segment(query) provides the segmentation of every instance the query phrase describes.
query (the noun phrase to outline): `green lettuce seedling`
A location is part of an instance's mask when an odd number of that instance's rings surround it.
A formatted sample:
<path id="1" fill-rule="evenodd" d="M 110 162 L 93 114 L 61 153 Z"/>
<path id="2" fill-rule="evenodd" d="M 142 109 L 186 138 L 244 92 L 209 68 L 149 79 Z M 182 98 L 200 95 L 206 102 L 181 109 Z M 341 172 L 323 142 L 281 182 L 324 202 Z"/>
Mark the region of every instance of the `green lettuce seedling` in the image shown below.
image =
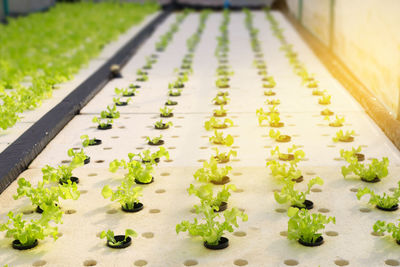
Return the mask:
<path id="1" fill-rule="evenodd" d="M 95 145 L 96 143 L 96 138 L 92 138 L 90 139 L 88 135 L 82 135 L 83 136 L 80 136 L 81 141 L 82 139 L 82 146 L 85 147 L 92 145 Z"/>
<path id="2" fill-rule="evenodd" d="M 216 95 L 218 96 L 215 96 L 212 100 L 212 102 L 216 105 L 225 105 L 229 103 L 230 98 L 224 95 L 222 96 Z"/>
<path id="3" fill-rule="evenodd" d="M 136 74 L 136 75 L 140 76 L 146 74 L 147 74 L 147 72 L 141 69 L 137 69 Z M 151 68 L 151 63 L 150 66 Z M 146 66 L 147 68 L 147 65 Z"/>
<path id="4" fill-rule="evenodd" d="M 209 182 L 216 183 L 216 184 L 223 183 L 227 178 L 227 174 L 233 169 L 230 166 L 218 167 L 217 163 L 218 163 L 216 159 L 212 157 L 211 157 L 208 163 L 206 160 L 203 164 L 203 168 L 198 169 L 195 173 L 194 176 L 195 179 L 201 182 Z"/>
<path id="5" fill-rule="evenodd" d="M 11 237 L 20 242 L 19 246 L 30 246 L 35 244 L 39 240 L 44 240 L 45 237 L 50 236 L 56 241 L 58 237 L 58 228 L 56 227 L 50 226 L 49 221 L 53 219 L 53 214 L 51 213 L 44 212 L 39 220 L 35 220 L 31 219 L 29 222 L 22 219 L 23 214 L 21 213 L 15 215 L 10 211 L 8 214 L 9 219 L 6 223 L 0 224 L 0 231 L 6 231 L 6 237 Z"/>
<path id="6" fill-rule="evenodd" d="M 122 89 L 116 88 L 114 89 L 116 94 L 119 95 L 121 95 L 125 97 L 134 96 L 137 90 L 137 88 L 133 88 L 129 87 L 131 88 L 120 88 Z"/>
<path id="7" fill-rule="evenodd" d="M 169 127 L 173 125 L 173 124 L 170 120 L 169 122 L 165 122 L 161 119 L 162 120 L 156 121 L 154 125 L 156 129 L 164 129 Z"/>
<path id="8" fill-rule="evenodd" d="M 104 186 L 101 193 L 104 198 L 111 198 L 111 201 L 118 201 L 123 209 L 128 210 L 133 210 L 135 205 L 135 204 L 139 203 L 139 197 L 142 196 L 142 187 L 137 186 L 134 179 L 127 178 L 121 181 L 121 185 L 117 187 L 117 190 L 113 191 L 108 185 Z"/>
<path id="9" fill-rule="evenodd" d="M 397 205 L 398 205 L 400 196 L 400 182 L 398 182 L 398 186 L 391 195 L 386 194 L 388 193 L 383 193 L 383 195 L 376 195 L 374 191 L 367 187 L 366 187 L 362 189 L 358 189 L 357 195 L 356 195 L 358 200 L 360 200 L 362 196 L 366 195 L 370 195 L 370 197 L 368 203 L 385 209 L 389 209 Z"/>
<path id="10" fill-rule="evenodd" d="M 271 129 L 269 132 L 269 136 L 273 139 L 278 142 L 287 142 L 291 140 L 291 137 L 287 135 L 282 135 L 280 131 L 278 130 Z"/>
<path id="11" fill-rule="evenodd" d="M 78 191 L 76 183 L 73 183 L 70 181 L 67 183 L 56 186 L 49 187 L 45 187 L 45 182 L 39 182 L 37 187 L 32 187 L 31 183 L 24 178 L 20 178 L 18 181 L 17 195 L 12 196 L 15 200 L 25 196 L 31 200 L 32 205 L 38 207 L 45 212 L 49 209 L 59 206 L 59 199 L 70 199 L 77 200 L 80 195 L 80 191 Z M 57 217 L 57 223 L 61 220 L 62 213 L 60 209 L 55 209 L 60 213 Z"/>
<path id="12" fill-rule="evenodd" d="M 323 105 L 327 105 L 331 104 L 331 95 L 326 94 L 322 96 L 318 101 L 319 104 Z"/>
<path id="13" fill-rule="evenodd" d="M 300 240 L 307 243 L 314 243 L 323 235 L 318 231 L 325 229 L 325 225 L 331 222 L 336 223 L 335 217 L 328 217 L 324 215 L 320 214 L 311 214 L 307 209 L 301 209 L 290 207 L 288 211 L 288 215 L 290 218 L 288 222 L 288 233 L 287 237 L 291 240 Z"/>
<path id="14" fill-rule="evenodd" d="M 152 144 L 158 144 L 161 140 L 162 142 L 162 138 L 163 136 L 161 135 L 157 137 L 151 137 L 147 136 L 145 137 L 148 142 Z"/>
<path id="15" fill-rule="evenodd" d="M 215 109 L 213 110 L 214 116 L 219 117 L 221 117 L 226 116 L 227 112 L 227 111 L 228 110 L 224 109 L 224 105 L 220 105 L 220 108 L 219 109 Z"/>
<path id="16" fill-rule="evenodd" d="M 342 166 L 341 171 L 344 178 L 352 173 L 358 176 L 363 180 L 368 181 L 374 181 L 375 179 L 379 179 L 386 177 L 388 174 L 388 169 L 389 161 L 387 157 L 383 157 L 381 161 L 377 159 L 373 158 L 370 164 L 363 164 L 358 161 L 357 157 L 348 154 L 344 154 L 345 158 L 344 159 L 350 164 L 347 166 Z"/>
<path id="17" fill-rule="evenodd" d="M 125 103 L 127 104 L 131 101 L 133 100 L 130 98 L 126 99 L 125 101 L 121 101 L 121 100 L 118 96 L 117 98 L 113 98 L 113 100 L 114 104 L 119 105 L 124 105 Z"/>
<path id="18" fill-rule="evenodd" d="M 207 184 L 195 187 L 192 183 L 189 188 L 187 190 L 190 196 L 191 195 L 195 195 L 200 199 L 201 203 L 205 202 L 207 205 L 211 206 L 214 210 L 219 211 L 219 208 L 223 202 L 227 203 L 229 198 L 231 194 L 229 191 L 232 190 L 236 190 L 236 186 L 234 185 L 224 185 L 222 189 L 214 196 L 214 187 L 216 187 L 211 184 Z"/>
<path id="19" fill-rule="evenodd" d="M 339 127 L 343 126 L 344 121 L 345 123 L 345 118 L 344 116 L 340 116 L 336 115 L 334 121 L 331 121 L 330 116 L 325 116 L 324 120 L 327 120 L 329 122 L 329 126 L 334 127 Z"/>
<path id="20" fill-rule="evenodd" d="M 354 135 L 355 135 L 355 131 L 353 130 L 349 131 L 347 130 L 344 134 L 343 130 L 339 130 L 336 134 L 336 136 L 331 139 L 335 142 L 340 142 L 338 141 L 345 142 L 350 142 L 354 140 L 353 134 Z"/>
<path id="21" fill-rule="evenodd" d="M 112 107 L 108 106 L 107 106 L 106 110 L 101 111 L 100 116 L 101 118 L 106 119 L 106 118 L 111 119 L 116 119 L 120 117 L 120 115 L 119 111 L 117 111 L 116 105 L 115 103 Z"/>
<path id="22" fill-rule="evenodd" d="M 268 122 L 270 127 L 280 127 L 284 126 L 284 125 L 283 121 L 282 123 L 279 114 L 279 112 L 276 112 L 276 105 L 273 106 L 272 111 L 268 112 L 265 111 L 261 108 L 256 111 L 258 118 L 259 125 L 262 126 L 263 121 L 267 121 Z"/>
<path id="23" fill-rule="evenodd" d="M 281 153 L 279 147 L 280 146 L 277 146 L 273 149 L 271 151 L 271 156 L 278 156 L 279 158 L 280 159 L 286 161 L 293 161 L 296 163 L 297 163 L 302 159 L 305 157 L 305 153 L 303 150 L 299 149 L 299 147 L 295 145 L 293 145 L 293 146 L 287 149 L 287 152 L 289 153 Z"/>
<path id="24" fill-rule="evenodd" d="M 148 80 L 148 76 L 145 74 L 144 74 L 140 76 L 135 80 L 144 82 Z"/>
<path id="25" fill-rule="evenodd" d="M 131 162 L 135 156 L 139 157 L 142 162 L 158 165 L 157 164 L 161 157 L 166 157 L 164 158 L 169 159 L 169 153 L 164 147 L 160 147 L 158 151 L 151 153 L 152 152 L 148 149 L 144 150 L 141 152 L 137 154 L 131 153 L 127 154 Z"/>
<path id="26" fill-rule="evenodd" d="M 71 160 L 71 162 L 67 165 L 60 165 L 56 168 L 46 165 L 43 169 L 42 167 L 43 178 L 43 182 L 47 184 L 47 183 L 54 182 L 59 182 L 63 184 L 66 183 L 68 184 L 71 180 L 70 180 L 72 176 L 72 171 L 76 168 L 83 165 L 86 157 L 83 153 L 76 153 Z M 70 149 L 68 154 L 70 155 L 72 149 Z"/>
<path id="27" fill-rule="evenodd" d="M 274 196 L 276 201 L 280 204 L 284 204 L 288 202 L 289 202 L 291 206 L 300 207 L 298 208 L 303 208 L 306 206 L 305 203 L 306 197 L 310 192 L 312 187 L 317 184 L 319 185 L 323 185 L 323 181 L 320 177 L 316 177 L 316 178 L 310 180 L 308 184 L 307 183 L 307 187 L 306 191 L 302 192 L 295 190 L 295 184 L 297 183 L 289 179 L 285 180 L 285 184 L 282 188 L 280 192 L 274 192 Z"/>
<path id="28" fill-rule="evenodd" d="M 290 161 L 289 164 L 285 163 L 282 163 L 276 160 L 271 160 L 266 163 L 267 167 L 269 167 L 273 176 L 274 177 L 280 180 L 296 180 L 301 179 L 302 175 L 301 171 L 297 168 L 297 164 L 293 161 Z"/>
<path id="29" fill-rule="evenodd" d="M 169 108 L 165 106 L 166 107 L 160 108 L 160 113 L 162 117 L 167 117 L 171 115 L 173 110 L 172 108 Z"/>
<path id="30" fill-rule="evenodd" d="M 280 104 L 280 100 L 278 99 L 270 99 L 272 100 L 268 99 L 265 101 L 265 104 L 270 105 L 278 105 Z"/>
<path id="31" fill-rule="evenodd" d="M 122 168 L 128 170 L 128 173 L 124 175 L 126 179 L 130 179 L 138 181 L 142 183 L 149 183 L 152 181 L 153 177 L 152 178 L 152 173 L 154 169 L 151 164 L 147 163 L 142 163 L 138 161 L 133 160 L 126 162 L 128 161 L 122 160 L 114 160 L 110 163 L 109 167 L 109 171 L 114 173 L 120 168 Z"/>
<path id="32" fill-rule="evenodd" d="M 216 87 L 221 88 L 228 88 L 229 86 L 229 84 L 228 79 L 224 78 L 218 78 L 215 83 L 216 85 Z M 218 75 L 222 75 L 226 76 L 229 75 L 229 72 L 225 70 L 220 70 L 222 69 L 218 70 L 217 69 L 217 73 Z"/>
<path id="33" fill-rule="evenodd" d="M 204 223 L 200 223 L 198 219 L 195 217 L 193 224 L 188 221 L 183 221 L 179 224 L 176 225 L 176 233 L 188 231 L 191 236 L 200 236 L 204 242 L 205 242 L 209 245 L 217 245 L 219 242 L 225 231 L 232 232 L 234 231 L 233 226 L 238 227 L 237 217 L 241 218 L 243 222 L 248 220 L 248 216 L 236 208 L 232 208 L 231 210 L 228 210 L 223 213 L 224 220 L 222 221 L 220 220 L 221 214 L 214 211 L 213 207 L 204 202 L 200 206 L 196 206 L 196 213 L 202 213 L 204 217 Z"/>
<path id="34" fill-rule="evenodd" d="M 67 153 L 69 157 L 73 158 L 70 160 L 73 161 L 77 163 L 78 165 L 82 160 L 85 161 L 88 157 L 84 152 L 82 148 L 79 152 L 75 152 L 73 149 L 69 149 Z"/>
<path id="35" fill-rule="evenodd" d="M 168 95 L 171 96 L 180 96 L 181 94 L 182 89 L 172 89 L 172 88 L 168 90 Z"/>
<path id="36" fill-rule="evenodd" d="M 386 223 L 388 222 L 378 220 L 373 226 L 373 230 L 378 233 L 383 234 L 386 232 L 390 233 L 392 237 L 396 240 L 397 243 L 400 243 L 400 222 L 396 225 L 393 223 Z"/>
<path id="37" fill-rule="evenodd" d="M 362 148 L 363 147 L 359 146 L 356 148 L 352 147 L 352 149 L 348 151 L 347 151 L 343 149 L 340 150 L 340 155 L 343 159 L 355 157 L 361 152 Z"/>
<path id="38" fill-rule="evenodd" d="M 102 128 L 102 129 L 106 128 L 110 125 L 112 125 L 113 121 L 113 119 L 107 119 L 100 117 L 94 117 L 92 120 L 93 123 L 97 123 L 98 124 L 98 128 Z"/>
<path id="39" fill-rule="evenodd" d="M 316 87 L 316 88 L 313 89 L 312 94 L 312 95 L 317 96 L 324 96 L 322 95 L 327 94 L 327 91 L 325 90 L 320 90 L 320 89 Z"/>
<path id="40" fill-rule="evenodd" d="M 219 163 L 225 163 L 229 162 L 230 158 L 230 156 L 232 156 L 236 157 L 237 155 L 237 151 L 231 150 L 228 152 L 219 152 L 219 149 L 217 147 L 213 147 L 215 148 L 211 148 L 216 152 L 215 156 L 213 156 L 217 161 Z"/>
<path id="41" fill-rule="evenodd" d="M 265 76 L 263 79 L 263 81 L 265 81 L 268 83 L 264 83 L 263 86 L 266 88 L 272 88 L 276 86 L 276 83 L 273 77 L 274 76 Z"/>
<path id="42" fill-rule="evenodd" d="M 204 126 L 206 130 L 217 129 L 222 129 L 233 126 L 233 122 L 231 119 L 227 118 L 225 118 L 222 122 L 221 120 L 214 117 L 211 117 L 210 120 L 206 121 L 204 125 Z"/>
<path id="43" fill-rule="evenodd" d="M 102 239 L 106 238 L 108 244 L 113 247 L 115 246 L 116 247 L 121 245 L 126 241 L 129 236 L 132 237 L 136 237 L 137 235 L 137 234 L 134 230 L 130 229 L 126 229 L 125 232 L 125 238 L 121 241 L 119 241 L 115 240 L 115 236 L 113 230 L 103 231 L 100 234 L 100 238 Z"/>
<path id="44" fill-rule="evenodd" d="M 214 136 L 211 136 L 209 139 L 210 142 L 216 144 L 230 146 L 234 143 L 234 138 L 229 134 L 225 137 L 223 137 L 223 132 L 219 132 L 216 130 L 214 130 Z"/>

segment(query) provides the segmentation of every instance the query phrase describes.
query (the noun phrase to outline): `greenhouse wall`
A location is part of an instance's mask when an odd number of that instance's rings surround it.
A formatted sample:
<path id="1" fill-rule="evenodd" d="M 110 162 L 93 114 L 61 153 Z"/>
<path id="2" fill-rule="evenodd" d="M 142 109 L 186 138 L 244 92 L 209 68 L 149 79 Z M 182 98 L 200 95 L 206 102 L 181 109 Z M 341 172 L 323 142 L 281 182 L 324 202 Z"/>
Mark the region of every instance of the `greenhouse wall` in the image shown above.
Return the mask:
<path id="1" fill-rule="evenodd" d="M 9 14 L 13 15 L 28 14 L 28 13 L 40 11 L 45 10 L 54 5 L 55 1 L 56 0 L 8 0 Z"/>
<path id="2" fill-rule="evenodd" d="M 3 1 L 0 1 L 0 22 L 3 22 L 5 18 L 4 8 Z"/>
<path id="3" fill-rule="evenodd" d="M 400 31 L 396 25 L 400 25 L 400 0 L 355 0 L 351 1 L 339 0 L 287 0 L 289 10 L 302 24 L 308 30 L 332 50 L 347 66 L 356 76 L 386 107 L 394 117 L 400 118 L 399 94 L 400 88 Z"/>

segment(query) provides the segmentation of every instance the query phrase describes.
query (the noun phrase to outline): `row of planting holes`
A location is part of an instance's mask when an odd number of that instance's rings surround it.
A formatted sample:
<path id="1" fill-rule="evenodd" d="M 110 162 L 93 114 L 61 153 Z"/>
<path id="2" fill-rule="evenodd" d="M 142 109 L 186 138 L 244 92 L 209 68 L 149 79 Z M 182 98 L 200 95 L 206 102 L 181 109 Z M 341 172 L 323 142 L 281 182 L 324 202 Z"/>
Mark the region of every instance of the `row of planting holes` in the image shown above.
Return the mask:
<path id="1" fill-rule="evenodd" d="M 389 266 L 400 266 L 400 262 L 398 260 L 392 259 L 387 259 L 386 261 L 385 259 L 385 264 Z M 248 263 L 248 261 L 244 259 L 236 259 L 233 263 L 237 266 L 246 266 Z M 349 265 L 349 261 L 343 259 L 339 259 L 334 261 L 334 263 L 338 266 L 345 266 Z M 195 266 L 199 263 L 198 262 L 197 260 L 189 259 L 190 260 L 185 260 L 183 263 L 184 266 Z M 296 260 L 290 259 L 284 261 L 284 264 L 288 266 L 296 266 L 300 263 Z M 83 262 L 83 266 L 95 266 L 97 265 L 97 261 L 93 260 L 86 260 Z M 135 266 L 146 266 L 148 262 L 145 260 L 136 260 L 134 263 Z M 34 262 L 32 266 L 39 267 L 39 266 L 43 266 L 47 264 L 47 262 L 43 260 L 39 260 L 35 262 Z"/>

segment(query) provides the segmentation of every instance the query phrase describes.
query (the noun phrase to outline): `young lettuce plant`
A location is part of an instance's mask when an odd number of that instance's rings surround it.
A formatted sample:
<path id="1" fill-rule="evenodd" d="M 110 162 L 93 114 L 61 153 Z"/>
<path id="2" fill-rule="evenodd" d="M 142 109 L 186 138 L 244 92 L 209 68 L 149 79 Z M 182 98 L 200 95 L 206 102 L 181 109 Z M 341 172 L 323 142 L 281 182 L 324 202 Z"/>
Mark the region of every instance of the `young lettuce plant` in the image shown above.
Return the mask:
<path id="1" fill-rule="evenodd" d="M 208 163 L 206 160 L 203 164 L 203 168 L 198 169 L 195 173 L 194 176 L 195 179 L 201 182 L 210 182 L 217 185 L 227 184 L 230 180 L 228 176 L 227 175 L 232 168 L 233 167 L 228 166 L 222 167 L 218 167 L 217 163 L 218 163 L 216 159 L 212 157 L 211 157 Z"/>
<path id="2" fill-rule="evenodd" d="M 10 211 L 8 214 L 9 219 L 6 223 L 0 224 L 0 231 L 6 231 L 6 237 L 11 237 L 15 239 L 12 243 L 13 248 L 20 250 L 30 249 L 38 245 L 38 240 L 44 240 L 45 237 L 50 236 L 56 241 L 58 237 L 58 228 L 56 227 L 50 226 L 49 221 L 53 219 L 53 215 L 51 212 L 47 213 L 43 213 L 40 219 L 36 220 L 31 219 L 29 222 L 22 219 L 23 214 L 21 213 L 15 215 Z"/>
<path id="3" fill-rule="evenodd" d="M 340 116 L 336 115 L 334 121 L 331 121 L 329 116 L 325 116 L 324 120 L 327 120 L 329 122 L 329 126 L 334 127 L 342 127 L 345 120 L 345 117 L 344 116 Z"/>
<path id="4" fill-rule="evenodd" d="M 109 167 L 109 171 L 114 173 L 120 168 L 122 168 L 128 170 L 128 173 L 124 175 L 126 179 L 131 179 L 135 181 L 136 183 L 141 184 L 148 184 L 152 182 L 153 182 L 153 180 L 152 173 L 154 169 L 151 164 L 145 163 L 147 164 L 144 164 L 138 161 L 132 160 L 128 161 L 128 162 L 124 160 L 118 161 L 119 160 L 115 160 L 110 163 Z"/>
<path id="5" fill-rule="evenodd" d="M 328 217 L 324 215 L 320 214 L 311 214 L 307 209 L 301 209 L 290 207 L 288 211 L 288 215 L 290 218 L 288 222 L 288 239 L 297 241 L 301 244 L 305 246 L 317 246 L 323 244 L 323 238 L 320 230 L 325 229 L 325 225 L 331 222 L 336 223 L 335 217 Z"/>
<path id="6" fill-rule="evenodd" d="M 279 113 L 275 112 L 266 112 L 261 108 L 256 111 L 258 118 L 259 125 L 262 126 L 263 121 L 267 121 L 270 127 L 274 127 L 276 128 L 283 127 L 284 125 L 280 118 Z"/>
<path id="7" fill-rule="evenodd" d="M 169 153 L 164 147 L 160 147 L 159 150 L 153 153 L 148 149 L 144 150 L 140 153 L 136 154 L 132 153 L 127 154 L 131 162 L 135 156 L 138 156 L 143 163 L 157 164 L 160 160 L 161 157 L 166 157 L 164 158 L 169 159 Z"/>
<path id="8" fill-rule="evenodd" d="M 148 136 L 146 136 L 146 140 L 147 140 L 149 145 L 157 146 L 162 145 L 164 144 L 164 140 L 162 140 L 162 135 L 161 135 L 157 137 L 152 137 L 152 138 Z"/>
<path id="9" fill-rule="evenodd" d="M 108 106 L 107 106 L 106 110 L 101 111 L 100 116 L 104 119 L 108 118 L 109 119 L 116 119 L 120 117 L 120 115 L 119 111 L 117 111 L 115 103 L 112 107 Z"/>
<path id="10" fill-rule="evenodd" d="M 363 161 L 365 158 L 364 154 L 360 153 L 362 149 L 361 146 L 357 146 L 359 147 L 357 148 L 352 147 L 352 149 L 347 151 L 343 149 L 340 150 L 340 156 L 344 159 L 353 157 L 357 157 L 358 162 L 359 161 Z"/>
<path id="11" fill-rule="evenodd" d="M 148 72 L 141 69 L 137 69 L 136 74 L 137 76 L 148 75 Z M 145 67 L 142 68 L 145 69 Z M 151 65 L 150 66 L 151 68 Z"/>
<path id="12" fill-rule="evenodd" d="M 363 164 L 358 161 L 357 157 L 347 154 L 343 154 L 345 160 L 350 164 L 347 166 L 342 166 L 341 171 L 344 178 L 352 173 L 360 177 L 362 181 L 369 182 L 379 182 L 380 180 L 388 175 L 388 169 L 389 161 L 387 157 L 383 157 L 381 161 L 377 159 L 373 158 L 370 164 Z"/>
<path id="13" fill-rule="evenodd" d="M 230 98 L 224 95 L 222 96 L 216 95 L 218 96 L 215 96 L 212 100 L 212 102 L 216 105 L 224 105 L 228 104 L 228 103 L 230 99 Z"/>
<path id="14" fill-rule="evenodd" d="M 213 116 L 216 117 L 225 117 L 227 115 L 227 111 L 228 110 L 224 109 L 224 105 L 220 105 L 220 108 L 218 109 L 214 109 L 213 112 Z"/>
<path id="15" fill-rule="evenodd" d="M 225 118 L 222 122 L 221 120 L 214 117 L 211 117 L 210 120 L 206 121 L 204 125 L 204 126 L 206 130 L 217 129 L 225 129 L 225 128 L 233 126 L 233 122 L 231 119 Z"/>
<path id="16" fill-rule="evenodd" d="M 229 191 L 232 190 L 236 190 L 236 189 L 235 185 L 224 185 L 221 191 L 217 192 L 216 196 L 214 196 L 214 186 L 211 184 L 207 184 L 195 187 L 192 183 L 189 188 L 187 190 L 190 196 L 191 195 L 195 195 L 199 198 L 202 203 L 204 202 L 208 205 L 212 207 L 215 211 L 222 211 L 226 210 L 227 206 L 228 200 L 231 194 Z"/>
<path id="17" fill-rule="evenodd" d="M 328 92 L 325 90 L 321 90 L 318 88 L 314 88 L 312 92 L 312 95 L 317 96 L 322 96 Z"/>
<path id="18" fill-rule="evenodd" d="M 226 248 L 229 244 L 229 240 L 223 236 L 224 231 L 233 232 L 234 228 L 232 227 L 238 227 L 237 217 L 242 218 L 242 221 L 248 221 L 248 216 L 236 208 L 232 208 L 231 210 L 228 210 L 223 213 L 224 220 L 222 222 L 220 219 L 220 213 L 214 212 L 214 209 L 208 203 L 204 202 L 199 206 L 195 206 L 196 213 L 202 213 L 204 217 L 204 223 L 200 223 L 196 217 L 194 220 L 194 222 L 184 221 L 176 225 L 176 233 L 184 232 L 188 231 L 191 236 L 200 236 L 202 239 L 206 248 L 213 249 L 219 249 Z"/>
<path id="19" fill-rule="evenodd" d="M 227 88 L 231 87 L 229 85 L 228 79 L 224 78 L 218 78 L 215 83 L 216 83 L 216 87 L 221 88 Z M 229 72 L 225 70 L 217 70 L 218 75 L 222 75 L 225 76 L 229 75 Z"/>
<path id="20" fill-rule="evenodd" d="M 133 99 L 129 98 L 125 100 L 127 101 L 120 101 L 122 100 L 118 97 L 114 98 L 113 97 L 113 101 L 116 106 L 125 106 Z"/>
<path id="21" fill-rule="evenodd" d="M 210 142 L 215 144 L 222 145 L 231 146 L 234 142 L 234 138 L 229 134 L 225 137 L 223 137 L 223 132 L 219 132 L 216 130 L 214 130 L 214 136 L 211 136 L 209 139 Z"/>
<path id="22" fill-rule="evenodd" d="M 67 184 L 70 182 L 74 183 L 78 183 L 79 179 L 75 177 L 72 177 L 72 171 L 76 168 L 83 165 L 84 164 L 84 160 L 86 156 L 84 157 L 80 154 L 76 155 L 78 156 L 72 158 L 71 162 L 67 165 L 60 165 L 56 168 L 46 165 L 43 169 L 42 167 L 43 178 L 43 182 L 46 184 L 52 182 L 58 182 L 61 184 Z"/>
<path id="23" fill-rule="evenodd" d="M 168 91 L 168 95 L 172 97 L 176 97 L 181 95 L 181 93 L 182 89 L 174 89 L 170 88 Z"/>
<path id="24" fill-rule="evenodd" d="M 225 91 L 218 91 L 217 94 L 217 96 L 229 96 L 229 92 Z"/>
<path id="25" fill-rule="evenodd" d="M 370 195 L 370 197 L 368 203 L 374 205 L 379 209 L 386 211 L 393 211 L 398 209 L 398 205 L 400 196 L 400 182 L 398 182 L 398 186 L 399 187 L 394 190 L 393 194 L 389 195 L 387 193 L 383 193 L 383 195 L 377 195 L 374 191 L 367 187 L 366 187 L 362 189 L 358 189 L 357 195 L 356 195 L 358 200 L 360 200 L 362 196 L 366 195 Z"/>
<path id="26" fill-rule="evenodd" d="M 276 95 L 276 93 L 270 89 L 268 90 L 264 90 L 264 95 L 267 96 L 272 96 Z"/>
<path id="27" fill-rule="evenodd" d="M 93 123 L 97 123 L 98 124 L 97 128 L 100 130 L 104 130 L 111 129 L 112 127 L 113 119 L 107 119 L 100 117 L 94 117 L 92 120 Z"/>
<path id="28" fill-rule="evenodd" d="M 265 104 L 270 105 L 278 105 L 280 104 L 280 100 L 278 99 L 270 99 L 272 100 L 268 99 L 265 101 Z"/>
<path id="29" fill-rule="evenodd" d="M 280 192 L 274 192 L 274 196 L 276 201 L 280 204 L 284 204 L 289 202 L 292 207 L 295 207 L 300 209 L 304 208 L 308 209 L 312 209 L 313 205 L 313 202 L 306 199 L 306 197 L 310 192 L 312 187 L 317 184 L 319 185 L 323 185 L 323 180 L 319 177 L 310 180 L 307 186 L 306 191 L 302 192 L 295 190 L 295 182 L 289 179 L 285 180 L 285 184 L 282 188 Z"/>
<path id="30" fill-rule="evenodd" d="M 82 148 L 79 152 L 75 152 L 73 149 L 69 149 L 67 153 L 69 157 L 70 157 L 76 161 L 80 161 L 83 160 L 84 164 L 88 164 L 90 161 L 90 157 L 86 155 Z"/>
<path id="31" fill-rule="evenodd" d="M 305 153 L 303 150 L 299 149 L 299 147 L 295 145 L 291 146 L 293 147 L 288 148 L 288 153 L 281 153 L 278 145 L 273 150 L 271 150 L 271 156 L 273 156 L 277 155 L 280 160 L 285 161 L 293 161 L 297 163 L 302 159 L 305 157 Z"/>
<path id="32" fill-rule="evenodd" d="M 279 130 L 274 131 L 276 130 L 271 129 L 269 132 L 269 136 L 277 142 L 289 142 L 291 141 L 291 137 L 288 135 L 282 135 Z"/>
<path id="33" fill-rule="evenodd" d="M 400 245 L 400 219 L 399 222 L 396 226 L 394 223 L 386 223 L 388 222 L 378 220 L 373 226 L 373 228 L 374 232 L 378 233 L 383 234 L 386 232 L 390 233 L 392 237 L 396 240 L 396 243 Z"/>
<path id="34" fill-rule="evenodd" d="M 335 142 L 350 142 L 354 141 L 354 136 L 352 135 L 355 135 L 355 131 L 354 130 L 350 131 L 346 131 L 344 134 L 343 130 L 339 130 L 336 134 L 336 136 L 331 139 Z"/>
<path id="35" fill-rule="evenodd" d="M 167 101 L 165 103 L 166 106 L 171 106 L 176 105 L 179 103 L 177 101 L 173 101 L 169 99 L 167 99 Z"/>
<path id="36" fill-rule="evenodd" d="M 331 95 L 326 94 L 322 96 L 318 101 L 319 104 L 322 105 L 327 105 L 331 104 Z"/>
<path id="37" fill-rule="evenodd" d="M 114 232 L 111 230 L 106 231 L 102 231 L 100 234 L 100 238 L 102 239 L 106 238 L 107 242 L 107 246 L 113 248 L 124 248 L 129 247 L 132 241 L 131 237 L 135 237 L 138 235 L 137 234 L 134 230 L 130 229 L 126 229 L 124 235 L 114 235 Z"/>
<path id="38" fill-rule="evenodd" d="M 160 108 L 160 117 L 168 118 L 169 117 L 173 117 L 173 111 L 172 113 L 173 109 L 171 108 L 169 108 L 166 106 L 162 108 Z"/>
<path id="39" fill-rule="evenodd" d="M 76 183 L 69 182 L 64 184 L 60 184 L 57 186 L 50 187 L 46 187 L 44 182 L 39 182 L 37 187 L 32 187 L 31 183 L 24 178 L 20 178 L 18 181 L 17 195 L 12 196 L 15 200 L 25 196 L 31 200 L 32 205 L 36 206 L 36 211 L 40 213 L 45 212 L 49 209 L 59 206 L 59 199 L 70 199 L 77 200 L 80 195 L 80 191 L 78 191 Z M 60 209 L 56 210 L 61 213 Z M 60 220 L 62 215 L 59 215 Z"/>
<path id="40" fill-rule="evenodd" d="M 115 88 L 115 92 L 117 95 L 121 95 L 125 97 L 128 97 L 135 96 L 136 90 L 137 90 L 134 86 L 133 88 L 129 87 L 131 88 L 126 88 L 118 89 L 120 88 Z"/>
<path id="41" fill-rule="evenodd" d="M 145 74 L 143 74 L 136 79 L 138 81 L 144 82 L 148 80 L 148 76 Z"/>
<path id="42" fill-rule="evenodd" d="M 266 83 L 263 83 L 263 87 L 266 88 L 274 88 L 276 85 L 276 83 L 273 77 L 274 76 L 265 76 L 263 79 L 263 81 Z"/>
<path id="43" fill-rule="evenodd" d="M 326 108 L 319 113 L 323 116 L 330 116 L 334 115 L 334 112 L 327 108 Z"/>
<path id="44" fill-rule="evenodd" d="M 142 196 L 142 187 L 136 186 L 135 179 L 131 179 L 133 178 L 129 176 L 121 181 L 121 184 L 114 192 L 108 185 L 104 186 L 101 193 L 104 198 L 111 198 L 111 201 L 118 201 L 120 204 L 123 211 L 132 212 L 136 212 L 143 209 L 143 204 L 139 202 L 139 197 Z"/>
<path id="45" fill-rule="evenodd" d="M 213 147 L 215 148 L 211 148 L 217 153 L 215 154 L 217 155 L 213 156 L 217 161 L 217 162 L 221 164 L 222 163 L 226 163 L 230 161 L 230 157 L 232 156 L 236 157 L 237 155 L 237 151 L 231 150 L 228 152 L 219 152 L 219 149 L 217 147 Z"/>
<path id="46" fill-rule="evenodd" d="M 289 164 L 285 163 L 280 163 L 280 162 L 276 160 L 267 161 L 266 165 L 270 168 L 273 177 L 283 181 L 290 180 L 297 182 L 302 182 L 303 178 L 301 171 L 297 168 L 297 163 L 294 161 L 290 161 Z"/>
<path id="47" fill-rule="evenodd" d="M 174 124 L 171 122 L 163 122 L 162 118 L 161 120 L 155 122 L 154 127 L 155 125 L 155 129 L 157 129 L 162 130 L 167 129 Z"/>
<path id="48" fill-rule="evenodd" d="M 82 145 L 83 147 L 99 145 L 103 142 L 99 139 L 93 138 L 90 139 L 88 135 L 82 135 L 83 136 L 80 136 L 81 141 L 82 139 Z"/>

